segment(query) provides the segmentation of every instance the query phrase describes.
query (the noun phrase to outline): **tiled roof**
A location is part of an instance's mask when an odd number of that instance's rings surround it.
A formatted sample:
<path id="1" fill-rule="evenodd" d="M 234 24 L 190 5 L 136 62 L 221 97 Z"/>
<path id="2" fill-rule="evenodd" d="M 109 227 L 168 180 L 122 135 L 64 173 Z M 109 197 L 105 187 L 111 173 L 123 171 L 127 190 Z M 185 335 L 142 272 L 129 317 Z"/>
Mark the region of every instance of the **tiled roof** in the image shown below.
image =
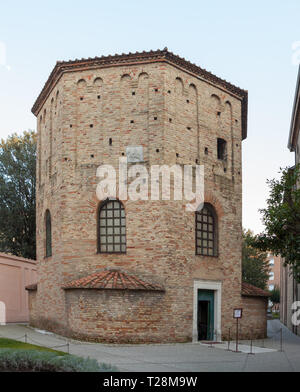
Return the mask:
<path id="1" fill-rule="evenodd" d="M 264 290 L 262 290 L 262 289 L 245 282 L 243 282 L 242 285 L 242 295 L 245 296 L 252 296 L 265 297 L 269 297 L 270 295 L 271 294 Z"/>
<path id="2" fill-rule="evenodd" d="M 42 106 L 63 73 L 68 72 L 97 68 L 104 68 L 125 65 L 132 65 L 159 62 L 166 62 L 184 70 L 194 75 L 210 82 L 241 98 L 242 102 L 242 135 L 244 140 L 247 136 L 247 122 L 248 100 L 248 92 L 220 78 L 208 71 L 192 63 L 187 60 L 172 53 L 166 47 L 162 50 L 137 52 L 136 53 L 118 54 L 98 57 L 85 59 L 79 59 L 67 61 L 58 61 L 55 66 L 32 108 L 32 112 L 37 115 Z"/>
<path id="3" fill-rule="evenodd" d="M 31 291 L 36 291 L 37 289 L 37 283 L 29 285 L 28 284 L 25 288 L 26 290 Z"/>
<path id="4" fill-rule="evenodd" d="M 95 273 L 79 279 L 66 283 L 63 287 L 63 289 L 97 289 L 132 290 L 157 291 L 164 291 L 164 288 L 161 286 L 156 284 L 150 283 L 135 276 L 116 270 L 108 270 L 96 273 Z"/>

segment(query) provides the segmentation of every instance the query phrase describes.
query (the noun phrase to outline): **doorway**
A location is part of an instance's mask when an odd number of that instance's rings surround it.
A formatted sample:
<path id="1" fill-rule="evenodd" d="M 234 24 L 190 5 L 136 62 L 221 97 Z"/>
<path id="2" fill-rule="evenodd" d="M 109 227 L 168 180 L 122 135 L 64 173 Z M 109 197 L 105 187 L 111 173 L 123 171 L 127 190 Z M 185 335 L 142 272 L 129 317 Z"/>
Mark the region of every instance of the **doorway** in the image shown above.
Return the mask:
<path id="1" fill-rule="evenodd" d="M 198 318 L 197 316 L 198 341 L 205 340 L 214 340 L 214 304 L 215 300 L 214 295 L 214 290 L 198 290 L 198 303 L 197 310 Z"/>

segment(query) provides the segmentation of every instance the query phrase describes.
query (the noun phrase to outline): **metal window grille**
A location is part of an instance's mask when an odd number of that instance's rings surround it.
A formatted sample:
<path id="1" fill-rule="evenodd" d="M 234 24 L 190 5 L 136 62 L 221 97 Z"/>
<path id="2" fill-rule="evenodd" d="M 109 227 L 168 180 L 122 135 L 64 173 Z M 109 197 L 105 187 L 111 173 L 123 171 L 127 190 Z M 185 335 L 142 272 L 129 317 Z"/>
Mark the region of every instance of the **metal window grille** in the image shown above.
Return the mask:
<path id="1" fill-rule="evenodd" d="M 216 219 L 211 209 L 206 206 L 204 206 L 202 210 L 196 212 L 196 254 L 206 256 L 217 256 L 216 220 Z"/>
<path id="2" fill-rule="evenodd" d="M 99 231 L 98 250 L 99 253 L 126 253 L 126 223 L 125 210 L 121 202 L 115 200 L 113 201 L 109 201 L 102 206 L 99 210 L 99 218 L 98 227 Z"/>

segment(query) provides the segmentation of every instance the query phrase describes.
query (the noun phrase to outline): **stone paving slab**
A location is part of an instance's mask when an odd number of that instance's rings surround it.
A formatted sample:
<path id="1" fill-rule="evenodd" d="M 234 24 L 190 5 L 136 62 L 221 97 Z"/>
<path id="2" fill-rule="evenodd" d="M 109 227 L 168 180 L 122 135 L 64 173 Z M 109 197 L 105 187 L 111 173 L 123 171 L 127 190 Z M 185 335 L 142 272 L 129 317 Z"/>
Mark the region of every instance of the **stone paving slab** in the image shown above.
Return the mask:
<path id="1" fill-rule="evenodd" d="M 250 345 L 241 344 L 238 344 L 238 351 L 243 353 L 250 354 L 250 353 L 257 354 L 272 352 L 275 352 L 279 350 L 277 350 L 264 347 L 258 347 L 254 345 L 253 344 L 252 349 Z M 229 351 L 235 352 L 236 350 L 236 342 L 232 341 L 228 347 L 228 343 L 215 344 L 212 348 L 222 349 L 227 351 L 229 346 Z M 207 346 L 209 346 L 209 344 L 202 343 L 202 345 Z"/>
<path id="2" fill-rule="evenodd" d="M 251 371 L 255 372 L 266 371 L 271 372 L 300 371 L 300 338 L 294 335 L 277 320 L 268 321 L 270 338 L 275 346 L 279 348 L 278 329 L 283 328 L 283 344 L 284 352 L 280 352 L 273 349 L 262 347 L 254 347 L 255 355 L 249 355 L 250 346 L 242 342 L 239 347 L 243 352 L 237 353 L 226 350 L 227 344 L 218 344 L 211 348 L 201 343 L 171 344 L 125 345 L 119 345 L 91 343 L 70 340 L 55 334 L 47 334 L 24 325 L 16 324 L 11 324 L 4 326 L 0 326 L 0 335 L 14 339 L 23 336 L 22 341 L 24 341 L 24 335 L 27 334 L 28 342 L 42 345 L 50 347 L 69 343 L 70 353 L 78 356 L 94 358 L 100 362 L 104 362 L 117 366 L 120 371 L 131 372 L 180 372 L 184 371 L 197 372 L 246 372 Z M 61 347 L 60 351 L 67 351 L 67 347 Z M 233 341 L 230 346 L 235 349 Z M 268 346 L 268 340 L 263 343 Z"/>

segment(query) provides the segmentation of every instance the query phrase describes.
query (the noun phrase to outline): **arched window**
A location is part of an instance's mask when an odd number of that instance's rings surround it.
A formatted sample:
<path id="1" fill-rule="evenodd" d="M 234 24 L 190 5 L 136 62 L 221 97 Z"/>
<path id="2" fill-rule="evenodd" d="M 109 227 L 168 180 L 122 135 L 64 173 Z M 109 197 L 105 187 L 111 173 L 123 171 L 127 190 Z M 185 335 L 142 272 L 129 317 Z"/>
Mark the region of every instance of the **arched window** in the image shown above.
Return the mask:
<path id="1" fill-rule="evenodd" d="M 49 210 L 47 210 L 46 213 L 45 218 L 46 236 L 46 257 L 51 257 L 52 255 L 52 240 L 51 221 L 51 215 Z"/>
<path id="2" fill-rule="evenodd" d="M 125 210 L 121 202 L 117 200 L 109 200 L 109 199 L 100 205 L 98 216 L 98 253 L 126 253 L 126 223 Z"/>
<path id="3" fill-rule="evenodd" d="M 203 208 L 195 213 L 196 221 L 195 223 L 196 227 L 196 254 L 206 256 L 218 256 L 218 243 L 217 220 L 217 216 L 213 207 L 209 204 L 205 203 Z"/>

